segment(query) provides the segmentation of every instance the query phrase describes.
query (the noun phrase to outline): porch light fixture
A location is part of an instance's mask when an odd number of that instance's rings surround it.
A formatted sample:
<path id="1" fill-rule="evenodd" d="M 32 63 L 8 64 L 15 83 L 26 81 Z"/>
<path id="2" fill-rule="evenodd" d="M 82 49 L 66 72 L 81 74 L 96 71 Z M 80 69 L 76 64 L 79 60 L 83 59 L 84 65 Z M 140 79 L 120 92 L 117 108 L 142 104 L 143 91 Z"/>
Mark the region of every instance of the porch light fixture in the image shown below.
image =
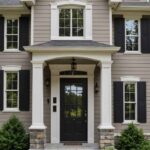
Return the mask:
<path id="1" fill-rule="evenodd" d="M 71 70 L 73 74 L 75 70 L 76 72 L 77 66 L 77 64 L 75 58 L 72 58 L 71 69 Z"/>
<path id="2" fill-rule="evenodd" d="M 47 87 L 51 86 L 50 85 L 50 79 L 48 77 L 45 81 L 46 88 Z"/>
<path id="3" fill-rule="evenodd" d="M 97 82 L 96 81 L 95 88 L 95 93 L 98 93 L 99 91 L 99 87 Z"/>

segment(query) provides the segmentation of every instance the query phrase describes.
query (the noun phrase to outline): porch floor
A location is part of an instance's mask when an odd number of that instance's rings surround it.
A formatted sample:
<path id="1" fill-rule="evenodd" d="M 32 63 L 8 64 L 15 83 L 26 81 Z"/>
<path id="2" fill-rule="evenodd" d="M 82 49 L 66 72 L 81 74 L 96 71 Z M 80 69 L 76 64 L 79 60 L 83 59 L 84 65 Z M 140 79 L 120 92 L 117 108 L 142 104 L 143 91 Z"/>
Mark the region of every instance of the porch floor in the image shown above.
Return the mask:
<path id="1" fill-rule="evenodd" d="M 46 144 L 46 149 L 44 150 L 99 150 L 99 148 L 98 144 L 94 143 L 96 144 L 89 144 L 75 145 L 71 145 L 57 144 Z"/>

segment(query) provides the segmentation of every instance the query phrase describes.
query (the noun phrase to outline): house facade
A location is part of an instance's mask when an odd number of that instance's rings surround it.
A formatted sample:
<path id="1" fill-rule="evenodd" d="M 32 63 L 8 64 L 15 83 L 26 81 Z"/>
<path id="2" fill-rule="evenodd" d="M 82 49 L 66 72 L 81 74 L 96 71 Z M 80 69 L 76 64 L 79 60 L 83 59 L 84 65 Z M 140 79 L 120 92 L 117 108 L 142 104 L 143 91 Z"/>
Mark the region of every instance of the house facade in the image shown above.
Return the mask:
<path id="1" fill-rule="evenodd" d="M 119 136 L 121 132 L 128 124 L 132 122 L 144 130 L 144 134 L 148 139 L 150 135 L 150 34 L 150 0 L 114 0 L 17 0 L 0 0 L 0 126 L 13 114 L 14 114 L 22 121 L 30 135 L 30 150 L 39 149 L 46 149 L 46 143 L 58 145 L 62 143 L 66 145 L 75 144 L 84 144 L 92 150 L 92 145 L 97 143 L 101 149 L 114 145 L 115 137 Z"/>

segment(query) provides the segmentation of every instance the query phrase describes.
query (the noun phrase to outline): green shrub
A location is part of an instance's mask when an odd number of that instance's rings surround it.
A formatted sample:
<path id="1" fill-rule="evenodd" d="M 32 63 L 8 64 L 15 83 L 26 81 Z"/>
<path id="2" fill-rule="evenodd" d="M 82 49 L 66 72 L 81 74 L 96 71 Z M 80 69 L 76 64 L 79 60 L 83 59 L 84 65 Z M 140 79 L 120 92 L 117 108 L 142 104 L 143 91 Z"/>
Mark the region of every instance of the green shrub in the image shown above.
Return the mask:
<path id="1" fill-rule="evenodd" d="M 26 132 L 24 128 L 22 123 L 14 116 L 12 116 L 8 121 L 8 122 L 3 125 L 0 131 L 0 150 L 28 150 L 29 148 L 29 136 Z"/>
<path id="2" fill-rule="evenodd" d="M 150 143 L 144 139 L 143 131 L 140 129 L 138 129 L 135 125 L 131 124 L 129 124 L 127 129 L 124 130 L 118 140 L 117 145 L 116 143 L 116 148 L 119 150 L 150 150 Z"/>

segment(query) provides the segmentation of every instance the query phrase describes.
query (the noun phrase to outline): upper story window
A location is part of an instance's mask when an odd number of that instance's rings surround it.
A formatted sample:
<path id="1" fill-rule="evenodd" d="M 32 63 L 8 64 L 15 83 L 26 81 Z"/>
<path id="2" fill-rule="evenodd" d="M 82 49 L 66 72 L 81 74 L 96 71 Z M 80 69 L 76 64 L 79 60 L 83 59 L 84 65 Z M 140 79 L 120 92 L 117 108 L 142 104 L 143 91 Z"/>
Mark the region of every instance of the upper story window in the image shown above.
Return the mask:
<path id="1" fill-rule="evenodd" d="M 73 37 L 78 36 L 76 37 L 81 36 L 82 38 L 84 31 L 84 16 L 83 9 L 60 9 L 59 14 L 59 36 L 65 36 L 63 37 L 72 36 L 70 37 L 75 36 Z"/>
<path id="2" fill-rule="evenodd" d="M 19 23 L 18 19 L 6 19 L 6 40 L 5 44 L 6 50 L 16 50 L 18 49 L 19 41 L 18 43 L 19 35 Z"/>
<path id="3" fill-rule="evenodd" d="M 51 3 L 51 40 L 92 40 L 92 4 L 87 2 L 83 2 L 74 0 L 67 0 L 57 1 L 57 0 Z"/>
<path id="4" fill-rule="evenodd" d="M 139 32 L 140 34 L 139 27 L 139 20 L 132 20 L 126 19 L 125 22 L 125 45 L 126 51 L 139 51 L 140 49 L 140 39 Z"/>

